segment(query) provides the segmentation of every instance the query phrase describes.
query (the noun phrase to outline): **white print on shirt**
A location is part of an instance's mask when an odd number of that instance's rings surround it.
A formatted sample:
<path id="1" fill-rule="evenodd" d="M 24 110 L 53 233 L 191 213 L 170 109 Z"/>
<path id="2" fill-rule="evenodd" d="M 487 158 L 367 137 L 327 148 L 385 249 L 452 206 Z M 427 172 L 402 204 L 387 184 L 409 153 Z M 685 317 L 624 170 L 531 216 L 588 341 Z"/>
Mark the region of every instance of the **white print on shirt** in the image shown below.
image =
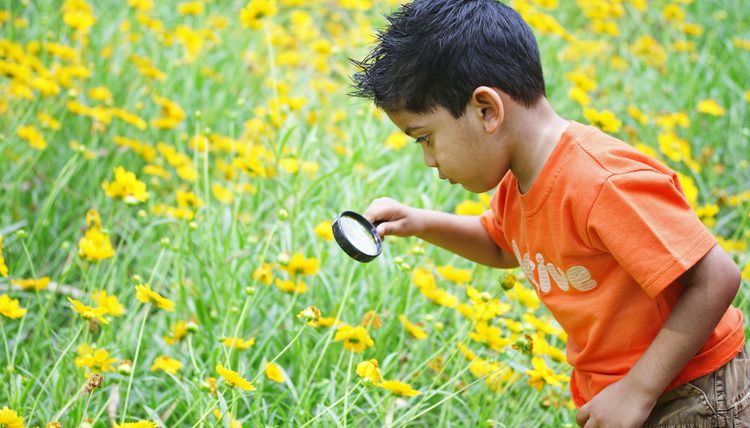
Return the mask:
<path id="1" fill-rule="evenodd" d="M 546 263 L 541 253 L 537 253 L 535 257 L 536 263 L 530 259 L 528 251 L 521 257 L 516 241 L 512 239 L 512 248 L 517 259 L 525 275 L 528 279 L 541 293 L 546 294 L 551 291 L 551 278 L 562 291 L 569 291 L 569 285 L 578 290 L 584 292 L 594 289 L 598 285 L 597 281 L 592 278 L 589 270 L 583 266 L 571 266 L 565 271 L 550 262 Z M 539 278 L 537 283 L 535 275 L 535 268 Z"/>

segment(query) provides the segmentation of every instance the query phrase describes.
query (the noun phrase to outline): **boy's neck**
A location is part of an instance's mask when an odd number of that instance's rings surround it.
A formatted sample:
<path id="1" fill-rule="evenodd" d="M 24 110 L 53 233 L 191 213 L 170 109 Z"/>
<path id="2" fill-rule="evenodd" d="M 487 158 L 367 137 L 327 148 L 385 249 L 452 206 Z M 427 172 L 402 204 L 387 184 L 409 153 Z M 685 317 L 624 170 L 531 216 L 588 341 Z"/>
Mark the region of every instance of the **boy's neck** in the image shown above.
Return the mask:
<path id="1" fill-rule="evenodd" d="M 507 127 L 509 134 L 510 144 L 513 149 L 510 168 L 519 183 L 519 191 L 524 194 L 529 190 L 542 170 L 549 156 L 556 146 L 562 135 L 569 125 L 568 121 L 556 114 L 546 99 L 542 98 L 535 106 L 528 108 L 514 103 L 511 114 L 506 118 L 510 120 Z"/>

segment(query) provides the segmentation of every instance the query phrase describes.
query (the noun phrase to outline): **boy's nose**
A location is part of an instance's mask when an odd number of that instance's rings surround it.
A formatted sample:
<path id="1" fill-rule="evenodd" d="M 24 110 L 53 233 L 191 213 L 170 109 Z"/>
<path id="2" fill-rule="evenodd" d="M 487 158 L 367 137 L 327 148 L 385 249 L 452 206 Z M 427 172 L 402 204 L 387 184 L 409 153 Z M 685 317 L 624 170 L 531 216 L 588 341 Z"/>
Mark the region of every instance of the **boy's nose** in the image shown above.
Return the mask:
<path id="1" fill-rule="evenodd" d="M 423 149 L 423 157 L 425 164 L 429 167 L 437 167 L 438 165 L 435 159 L 434 158 L 427 150 Z"/>

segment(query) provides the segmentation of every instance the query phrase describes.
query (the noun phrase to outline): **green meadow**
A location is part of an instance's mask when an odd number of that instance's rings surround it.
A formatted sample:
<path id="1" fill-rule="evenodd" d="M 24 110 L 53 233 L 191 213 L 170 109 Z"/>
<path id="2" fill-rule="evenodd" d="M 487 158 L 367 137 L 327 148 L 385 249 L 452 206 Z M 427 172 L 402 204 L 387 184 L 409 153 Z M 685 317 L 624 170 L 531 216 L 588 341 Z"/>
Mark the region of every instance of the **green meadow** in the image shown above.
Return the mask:
<path id="1" fill-rule="evenodd" d="M 413 206 L 469 215 L 486 212 L 490 195 L 475 195 L 439 180 L 435 171 L 423 165 L 421 150 L 368 101 L 350 97 L 350 77 L 356 70 L 348 58 L 362 59 L 398 1 L 340 0 L 59 1 L 1 0 L 0 5 L 0 259 L 0 427 L 331 427 L 574 427 L 576 410 L 570 399 L 564 332 L 541 304 L 521 270 L 499 271 L 477 265 L 415 239 L 386 237 L 382 254 L 367 265 L 350 259 L 331 237 L 331 221 L 343 210 L 363 212 L 374 198 L 387 196 Z M 520 0 L 510 2 L 532 26 L 540 46 L 550 103 L 564 118 L 598 126 L 677 170 L 691 205 L 743 271 L 743 283 L 734 304 L 749 314 L 750 222 L 750 12 L 744 1 Z"/>

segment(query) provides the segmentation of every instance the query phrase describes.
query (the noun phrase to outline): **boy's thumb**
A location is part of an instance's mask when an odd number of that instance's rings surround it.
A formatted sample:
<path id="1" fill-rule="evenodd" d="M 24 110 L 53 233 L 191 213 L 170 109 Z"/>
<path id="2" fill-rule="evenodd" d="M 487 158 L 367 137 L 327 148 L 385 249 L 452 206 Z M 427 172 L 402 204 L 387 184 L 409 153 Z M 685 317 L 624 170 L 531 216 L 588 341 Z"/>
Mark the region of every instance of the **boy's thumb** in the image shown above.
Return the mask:
<path id="1" fill-rule="evenodd" d="M 379 235 L 382 238 L 380 239 L 384 238 L 385 235 L 387 230 L 386 225 L 383 223 L 379 223 L 377 224 L 376 225 L 376 230 Z"/>

